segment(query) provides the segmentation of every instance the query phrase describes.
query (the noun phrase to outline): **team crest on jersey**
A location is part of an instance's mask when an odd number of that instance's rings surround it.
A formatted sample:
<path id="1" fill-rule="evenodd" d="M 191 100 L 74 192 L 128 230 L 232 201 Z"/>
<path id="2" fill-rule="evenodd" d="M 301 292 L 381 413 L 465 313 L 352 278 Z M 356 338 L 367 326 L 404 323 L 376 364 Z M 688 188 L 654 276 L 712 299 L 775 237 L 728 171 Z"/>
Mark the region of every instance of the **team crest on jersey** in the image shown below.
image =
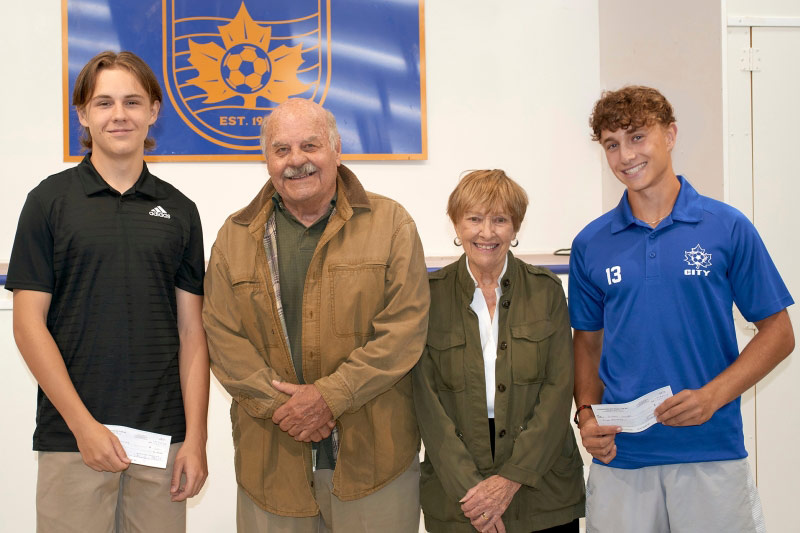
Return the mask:
<path id="1" fill-rule="evenodd" d="M 181 119 L 198 135 L 220 146 L 245 152 L 259 152 L 260 125 L 264 116 L 281 103 L 292 97 L 305 98 L 321 104 L 325 98 L 329 82 L 329 0 L 295 0 L 291 2 L 268 2 L 214 3 L 207 0 L 164 0 L 164 74 L 168 95 Z"/>
<path id="2" fill-rule="evenodd" d="M 712 265 L 711 260 L 712 254 L 706 252 L 699 243 L 690 250 L 684 252 L 684 261 L 690 266 L 695 268 L 684 269 L 684 275 L 689 276 L 701 276 L 706 277 L 710 274 L 709 267 Z"/>

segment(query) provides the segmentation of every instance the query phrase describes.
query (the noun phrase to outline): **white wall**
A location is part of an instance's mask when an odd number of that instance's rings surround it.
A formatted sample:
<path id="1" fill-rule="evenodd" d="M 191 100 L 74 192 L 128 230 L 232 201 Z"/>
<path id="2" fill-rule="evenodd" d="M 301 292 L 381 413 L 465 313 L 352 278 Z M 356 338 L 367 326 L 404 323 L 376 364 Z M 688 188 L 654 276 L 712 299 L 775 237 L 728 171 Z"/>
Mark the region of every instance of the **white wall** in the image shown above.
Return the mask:
<path id="1" fill-rule="evenodd" d="M 726 12 L 729 16 L 768 17 L 795 17 L 800 16 L 800 3 L 796 0 L 727 0 Z"/>
<path id="2" fill-rule="evenodd" d="M 502 167 L 528 190 L 532 203 L 520 235 L 519 253 L 548 251 L 569 246 L 575 233 L 601 213 L 600 155 L 589 139 L 587 116 L 599 92 L 598 57 L 598 14 L 596 1 L 566 2 L 559 0 L 460 1 L 430 0 L 425 3 L 427 64 L 428 160 L 419 162 L 348 162 L 369 189 L 401 200 L 415 218 L 428 256 L 454 255 L 459 251 L 452 244 L 453 232 L 444 214 L 445 201 L 463 169 Z M 46 176 L 71 165 L 62 162 L 61 10 L 59 0 L 40 0 L 33 11 L 30 3 L 14 2 L 4 4 L 5 21 L 11 21 L 0 34 L 0 61 L 7 75 L 0 91 L 0 113 L 5 128 L 0 129 L 0 153 L 4 167 L 0 210 L 0 263 L 8 261 L 19 212 L 28 191 Z M 0 490 L 0 512 L 6 530 L 33 531 L 36 456 L 30 449 L 35 403 L 35 384 L 12 342 L 10 312 L 0 310 L 0 404 L 3 408 L 0 468 L 8 482 Z M 246 204 L 266 180 L 264 165 L 253 163 L 153 163 L 150 169 L 182 190 L 198 204 L 204 227 L 207 253 L 225 216 Z M 209 421 L 209 479 L 205 491 L 189 505 L 189 531 L 232 531 L 235 493 L 227 397 L 213 380 Z"/>
<path id="3" fill-rule="evenodd" d="M 520 236 L 520 253 L 547 252 L 569 246 L 574 235 L 592 218 L 600 214 L 599 154 L 588 138 L 587 115 L 599 92 L 597 46 L 597 2 L 581 2 L 508 0 L 498 4 L 475 0 L 460 1 L 456 10 L 445 0 L 430 0 L 425 4 L 427 61 L 428 161 L 415 162 L 348 162 L 368 189 L 393 197 L 405 205 L 417 222 L 427 255 L 452 255 L 459 252 L 451 243 L 454 235 L 444 214 L 446 199 L 463 170 L 488 167 L 502 168 L 523 185 L 531 196 L 531 206 Z M 43 0 L 37 3 L 35 24 L 10 24 L 0 37 L 0 54 L 5 70 L 18 78 L 0 88 L 3 123 L 0 140 L 6 179 L 0 205 L 0 262 L 8 262 L 18 215 L 27 192 L 46 176 L 71 165 L 62 162 L 61 12 L 59 0 Z M 207 255 L 218 229 L 228 214 L 247 204 L 266 180 L 264 164 L 243 163 L 152 163 L 152 172 L 174 184 L 198 204 L 204 227 Z M 7 5 L 6 20 L 26 20 L 33 15 L 23 2 Z M 20 53 L 22 43 L 37 43 Z"/>

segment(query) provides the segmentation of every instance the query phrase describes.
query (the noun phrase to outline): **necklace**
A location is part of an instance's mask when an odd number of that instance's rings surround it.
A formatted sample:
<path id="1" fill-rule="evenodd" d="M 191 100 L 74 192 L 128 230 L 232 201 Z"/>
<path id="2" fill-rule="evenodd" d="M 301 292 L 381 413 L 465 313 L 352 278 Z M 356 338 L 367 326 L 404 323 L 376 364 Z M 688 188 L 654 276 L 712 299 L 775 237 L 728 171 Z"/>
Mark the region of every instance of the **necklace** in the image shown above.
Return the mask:
<path id="1" fill-rule="evenodd" d="M 670 213 L 669 211 L 668 213 L 657 219 L 653 221 L 643 221 L 648 225 L 652 226 L 656 225 L 666 218 Z"/>

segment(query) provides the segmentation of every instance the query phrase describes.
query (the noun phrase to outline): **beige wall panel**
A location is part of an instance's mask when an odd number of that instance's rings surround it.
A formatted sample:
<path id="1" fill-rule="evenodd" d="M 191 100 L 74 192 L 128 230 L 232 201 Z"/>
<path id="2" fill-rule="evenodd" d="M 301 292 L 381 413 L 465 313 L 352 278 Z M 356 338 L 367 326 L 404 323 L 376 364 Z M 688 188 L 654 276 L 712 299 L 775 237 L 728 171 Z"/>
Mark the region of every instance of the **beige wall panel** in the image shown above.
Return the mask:
<path id="1" fill-rule="evenodd" d="M 723 199 L 723 120 L 722 109 L 723 73 L 722 51 L 723 37 L 722 10 L 720 2 L 699 2 L 692 0 L 630 2 L 626 0 L 601 0 L 599 13 L 600 27 L 600 80 L 603 88 L 615 89 L 628 84 L 648 85 L 659 89 L 674 105 L 678 127 L 678 141 L 673 153 L 674 167 L 677 173 L 684 174 L 701 193 L 719 199 Z M 607 211 L 618 203 L 623 188 L 604 165 L 603 188 L 603 210 Z"/>

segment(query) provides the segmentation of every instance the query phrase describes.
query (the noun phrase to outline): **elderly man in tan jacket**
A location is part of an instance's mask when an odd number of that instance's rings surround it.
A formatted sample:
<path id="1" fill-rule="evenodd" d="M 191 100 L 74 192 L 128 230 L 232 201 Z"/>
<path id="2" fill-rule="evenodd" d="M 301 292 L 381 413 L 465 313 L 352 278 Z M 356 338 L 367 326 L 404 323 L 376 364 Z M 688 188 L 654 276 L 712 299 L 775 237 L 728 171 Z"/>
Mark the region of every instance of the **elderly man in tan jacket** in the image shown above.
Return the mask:
<path id="1" fill-rule="evenodd" d="M 239 531 L 348 531 L 417 532 L 419 516 L 419 435 L 413 407 L 409 372 L 421 354 L 426 335 L 429 295 L 423 251 L 414 221 L 398 202 L 365 191 L 353 173 L 340 162 L 341 144 L 333 115 L 309 100 L 291 99 L 277 108 L 264 122 L 261 139 L 270 179 L 249 205 L 226 220 L 213 247 L 205 283 L 206 298 L 203 313 L 214 374 L 233 397 L 231 409 L 238 489 L 237 522 Z"/>

